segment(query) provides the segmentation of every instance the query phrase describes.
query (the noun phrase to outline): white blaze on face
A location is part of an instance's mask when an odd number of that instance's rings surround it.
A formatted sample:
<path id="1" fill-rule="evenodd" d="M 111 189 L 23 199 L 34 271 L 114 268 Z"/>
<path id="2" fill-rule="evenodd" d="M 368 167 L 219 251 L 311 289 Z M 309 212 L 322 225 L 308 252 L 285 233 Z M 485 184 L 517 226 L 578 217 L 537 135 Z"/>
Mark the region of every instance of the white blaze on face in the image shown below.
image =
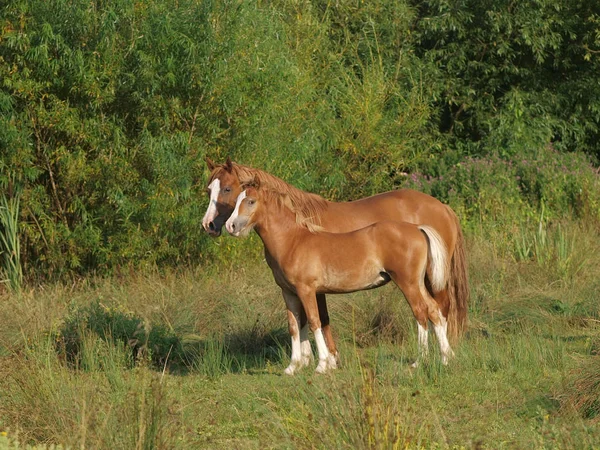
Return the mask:
<path id="1" fill-rule="evenodd" d="M 239 195 L 236 202 L 235 208 L 229 219 L 227 220 L 226 224 L 226 228 L 229 233 L 235 236 L 239 235 L 240 230 L 234 233 L 231 228 L 231 226 L 234 220 L 238 217 L 239 213 L 239 208 L 241 204 L 241 203 L 246 197 L 246 192 L 244 189 Z"/>
<path id="2" fill-rule="evenodd" d="M 208 230 L 209 228 L 209 224 L 214 220 L 217 215 L 217 201 L 220 190 L 220 181 L 217 177 L 208 187 L 210 191 L 210 198 L 208 207 L 202 221 L 203 229 Z"/>

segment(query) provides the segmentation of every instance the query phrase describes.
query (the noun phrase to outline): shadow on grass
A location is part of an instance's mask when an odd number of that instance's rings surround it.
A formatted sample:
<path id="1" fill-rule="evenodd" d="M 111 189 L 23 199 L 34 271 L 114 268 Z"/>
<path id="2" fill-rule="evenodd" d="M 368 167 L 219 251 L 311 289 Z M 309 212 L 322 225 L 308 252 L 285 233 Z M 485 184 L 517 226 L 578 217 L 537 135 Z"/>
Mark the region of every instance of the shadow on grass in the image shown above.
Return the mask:
<path id="1" fill-rule="evenodd" d="M 181 375 L 198 374 L 213 378 L 229 373 L 245 373 L 264 369 L 271 365 L 280 365 L 290 352 L 288 331 L 282 327 L 270 330 L 256 323 L 250 329 L 237 331 L 224 335 L 214 335 L 202 338 L 195 335 L 180 335 L 161 324 L 153 324 L 141 317 L 95 302 L 88 306 L 72 312 L 54 338 L 55 348 L 60 357 L 71 368 L 81 370 L 95 370 L 114 365 L 114 354 L 121 354 L 118 364 L 125 369 L 132 368 L 141 363 L 146 364 L 155 369 Z"/>
<path id="2" fill-rule="evenodd" d="M 194 336 L 185 336 L 182 340 L 184 352 L 186 356 L 186 364 L 174 372 L 181 374 L 196 373 L 213 378 L 229 373 L 262 373 L 270 366 L 278 366 L 283 364 L 290 352 L 289 336 L 287 330 L 283 328 L 260 332 L 254 328 L 247 330 L 242 330 L 221 336 L 212 336 L 206 339 L 199 339 Z"/>

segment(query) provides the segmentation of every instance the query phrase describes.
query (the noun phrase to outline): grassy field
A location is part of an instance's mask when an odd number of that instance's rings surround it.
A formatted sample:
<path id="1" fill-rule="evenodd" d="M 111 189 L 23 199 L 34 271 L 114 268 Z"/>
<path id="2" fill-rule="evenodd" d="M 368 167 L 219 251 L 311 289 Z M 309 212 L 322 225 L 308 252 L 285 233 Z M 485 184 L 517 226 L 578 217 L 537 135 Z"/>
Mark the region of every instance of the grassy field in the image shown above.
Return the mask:
<path id="1" fill-rule="evenodd" d="M 600 241 L 597 231 L 572 223 L 560 226 L 516 230 L 513 234 L 499 231 L 468 232 L 472 295 L 469 332 L 455 349 L 457 356 L 447 368 L 438 363 L 436 337 L 430 338 L 432 354 L 430 362 L 415 370 L 409 367 L 416 355 L 416 330 L 408 307 L 394 285 L 363 293 L 329 297 L 333 327 L 341 348 L 342 368 L 320 377 L 309 367 L 295 377 L 282 376 L 290 355 L 283 301 L 264 263 L 233 263 L 226 269 L 187 269 L 179 273 L 144 275 L 128 274 L 118 277 L 39 287 L 16 294 L 1 294 L 0 448 L 9 448 L 13 441 L 41 446 L 58 444 L 73 448 L 463 448 L 600 448 L 600 302 Z"/>

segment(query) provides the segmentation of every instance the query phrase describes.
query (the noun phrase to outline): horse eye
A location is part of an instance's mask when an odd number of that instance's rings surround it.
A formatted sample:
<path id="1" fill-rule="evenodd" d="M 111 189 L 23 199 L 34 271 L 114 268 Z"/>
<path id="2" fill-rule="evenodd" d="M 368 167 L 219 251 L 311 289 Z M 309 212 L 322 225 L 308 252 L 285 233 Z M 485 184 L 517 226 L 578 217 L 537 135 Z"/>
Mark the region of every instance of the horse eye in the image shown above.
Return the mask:
<path id="1" fill-rule="evenodd" d="M 230 193 L 231 191 L 231 187 L 226 187 L 222 190 L 226 193 Z"/>
<path id="2" fill-rule="evenodd" d="M 255 200 L 251 199 L 247 202 L 251 205 L 251 206 L 255 204 Z"/>

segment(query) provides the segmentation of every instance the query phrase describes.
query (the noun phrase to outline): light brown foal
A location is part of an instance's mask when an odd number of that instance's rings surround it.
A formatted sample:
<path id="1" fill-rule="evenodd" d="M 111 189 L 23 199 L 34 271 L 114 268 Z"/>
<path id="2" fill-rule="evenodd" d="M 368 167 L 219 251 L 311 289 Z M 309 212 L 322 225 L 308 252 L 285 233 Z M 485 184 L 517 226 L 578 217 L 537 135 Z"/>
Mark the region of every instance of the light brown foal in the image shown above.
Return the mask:
<path id="1" fill-rule="evenodd" d="M 434 289 L 446 285 L 449 259 L 447 250 L 439 234 L 431 227 L 391 221 L 378 222 L 356 231 L 346 233 L 312 232 L 305 226 L 297 223 L 297 216 L 289 207 L 289 199 L 264 188 L 249 185 L 238 197 L 234 211 L 226 223 L 227 231 L 234 236 L 245 236 L 253 229 L 258 233 L 267 251 L 280 267 L 282 289 L 288 308 L 289 329 L 292 339 L 292 355 L 290 364 L 284 371 L 290 375 L 308 362 L 302 352 L 300 336 L 300 310 L 304 309 L 318 349 L 319 362 L 316 371 L 322 373 L 337 366 L 335 357 L 330 353 L 323 337 L 316 298 L 317 293 L 346 293 L 375 288 L 393 280 L 404 294 L 418 323 L 419 359 L 427 354 L 427 321 L 432 323 L 438 339 L 444 365 L 453 353 L 447 340 L 447 323 L 436 301 L 432 298 L 425 285 L 426 273 Z"/>

